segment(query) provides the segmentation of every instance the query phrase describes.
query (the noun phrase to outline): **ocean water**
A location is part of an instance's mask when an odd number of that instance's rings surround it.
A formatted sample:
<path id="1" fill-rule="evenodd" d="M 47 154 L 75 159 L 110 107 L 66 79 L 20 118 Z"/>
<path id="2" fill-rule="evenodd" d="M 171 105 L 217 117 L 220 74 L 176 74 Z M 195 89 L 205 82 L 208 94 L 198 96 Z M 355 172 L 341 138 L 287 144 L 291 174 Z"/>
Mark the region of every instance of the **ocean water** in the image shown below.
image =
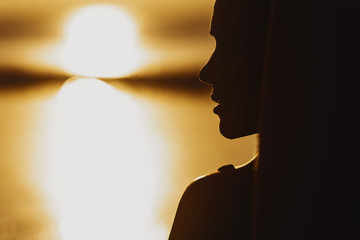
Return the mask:
<path id="1" fill-rule="evenodd" d="M 255 137 L 251 136 L 235 140 L 228 140 L 222 137 L 218 131 L 218 118 L 211 112 L 214 105 L 210 99 L 210 90 L 193 91 L 168 89 L 151 87 L 127 87 L 120 84 L 92 79 L 76 79 L 62 84 L 45 84 L 34 87 L 6 89 L 0 91 L 0 240 L 19 240 L 140 239 L 167 239 L 179 200 L 183 191 L 191 181 L 199 176 L 215 171 L 219 167 L 226 164 L 239 165 L 249 160 L 254 155 Z"/>

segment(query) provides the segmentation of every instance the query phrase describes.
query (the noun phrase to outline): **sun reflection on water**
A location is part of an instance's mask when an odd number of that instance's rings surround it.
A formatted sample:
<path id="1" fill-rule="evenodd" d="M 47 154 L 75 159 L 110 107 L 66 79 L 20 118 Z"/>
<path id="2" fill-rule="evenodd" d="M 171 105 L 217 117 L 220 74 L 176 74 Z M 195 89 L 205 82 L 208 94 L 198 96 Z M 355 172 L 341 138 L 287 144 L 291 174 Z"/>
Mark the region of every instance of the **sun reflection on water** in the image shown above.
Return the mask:
<path id="1" fill-rule="evenodd" d="M 91 78 L 69 79 L 57 96 L 54 122 L 51 130 L 48 162 L 45 185 L 60 225 L 59 230 L 63 240 L 134 239 L 166 239 L 167 232 L 161 224 L 156 222 L 156 211 L 160 204 L 160 197 L 161 189 L 165 187 L 165 168 L 163 144 L 149 124 L 149 117 L 144 109 L 132 95 L 117 91 L 103 81 Z"/>

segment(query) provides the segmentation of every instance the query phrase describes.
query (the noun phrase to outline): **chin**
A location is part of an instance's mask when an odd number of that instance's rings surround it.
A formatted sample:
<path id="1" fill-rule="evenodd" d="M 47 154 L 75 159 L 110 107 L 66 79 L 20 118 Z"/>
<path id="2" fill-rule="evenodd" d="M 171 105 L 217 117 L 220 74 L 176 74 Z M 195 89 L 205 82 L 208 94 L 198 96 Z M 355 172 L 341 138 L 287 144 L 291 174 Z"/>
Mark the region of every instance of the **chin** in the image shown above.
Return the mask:
<path id="1" fill-rule="evenodd" d="M 235 133 L 234 132 L 229 130 L 229 129 L 225 127 L 221 127 L 221 124 L 220 126 L 220 133 L 226 138 L 231 139 L 235 139 L 240 137 L 242 136 L 238 136 L 240 135 Z"/>
<path id="2" fill-rule="evenodd" d="M 220 132 L 223 136 L 229 139 L 234 139 L 238 138 L 243 137 L 257 133 L 258 133 L 257 127 L 252 126 L 246 127 L 241 127 L 242 124 L 238 122 L 228 122 L 221 120 L 220 121 L 220 127 L 219 125 Z"/>

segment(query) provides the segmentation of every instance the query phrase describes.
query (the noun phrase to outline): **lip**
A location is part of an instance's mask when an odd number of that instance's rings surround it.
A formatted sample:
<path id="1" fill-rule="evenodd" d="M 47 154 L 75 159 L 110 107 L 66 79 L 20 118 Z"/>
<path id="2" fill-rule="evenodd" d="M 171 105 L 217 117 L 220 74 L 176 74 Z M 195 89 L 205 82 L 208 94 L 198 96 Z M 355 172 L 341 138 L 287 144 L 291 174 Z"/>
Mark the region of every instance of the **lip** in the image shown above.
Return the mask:
<path id="1" fill-rule="evenodd" d="M 222 113 L 220 112 L 222 112 L 224 107 L 223 104 L 219 104 L 215 106 L 213 110 L 214 113 L 218 115 Z"/>
<path id="2" fill-rule="evenodd" d="M 226 99 L 224 96 L 226 96 L 222 90 L 213 86 L 211 97 L 212 101 L 218 104 L 214 107 L 213 112 L 218 115 L 219 115 L 224 111 Z"/>
<path id="3" fill-rule="evenodd" d="M 211 96 L 212 101 L 217 102 L 215 103 L 220 103 L 220 98 L 213 94 Z"/>
<path id="4" fill-rule="evenodd" d="M 212 92 L 211 98 L 213 102 L 218 103 L 215 107 L 214 106 L 213 112 L 218 115 L 223 111 L 223 101 L 219 94 L 213 91 L 213 94 Z"/>

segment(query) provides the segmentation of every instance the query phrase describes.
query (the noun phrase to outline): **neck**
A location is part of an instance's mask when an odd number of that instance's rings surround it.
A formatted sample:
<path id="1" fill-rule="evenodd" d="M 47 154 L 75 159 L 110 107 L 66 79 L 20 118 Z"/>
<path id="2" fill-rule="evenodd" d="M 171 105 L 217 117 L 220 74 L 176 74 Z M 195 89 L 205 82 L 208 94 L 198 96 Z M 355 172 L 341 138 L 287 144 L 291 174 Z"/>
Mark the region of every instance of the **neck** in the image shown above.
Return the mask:
<path id="1" fill-rule="evenodd" d="M 259 154 L 259 150 L 260 136 L 259 134 L 255 134 L 254 137 L 253 152 L 253 157 L 254 155 L 253 159 L 254 158 Z"/>

